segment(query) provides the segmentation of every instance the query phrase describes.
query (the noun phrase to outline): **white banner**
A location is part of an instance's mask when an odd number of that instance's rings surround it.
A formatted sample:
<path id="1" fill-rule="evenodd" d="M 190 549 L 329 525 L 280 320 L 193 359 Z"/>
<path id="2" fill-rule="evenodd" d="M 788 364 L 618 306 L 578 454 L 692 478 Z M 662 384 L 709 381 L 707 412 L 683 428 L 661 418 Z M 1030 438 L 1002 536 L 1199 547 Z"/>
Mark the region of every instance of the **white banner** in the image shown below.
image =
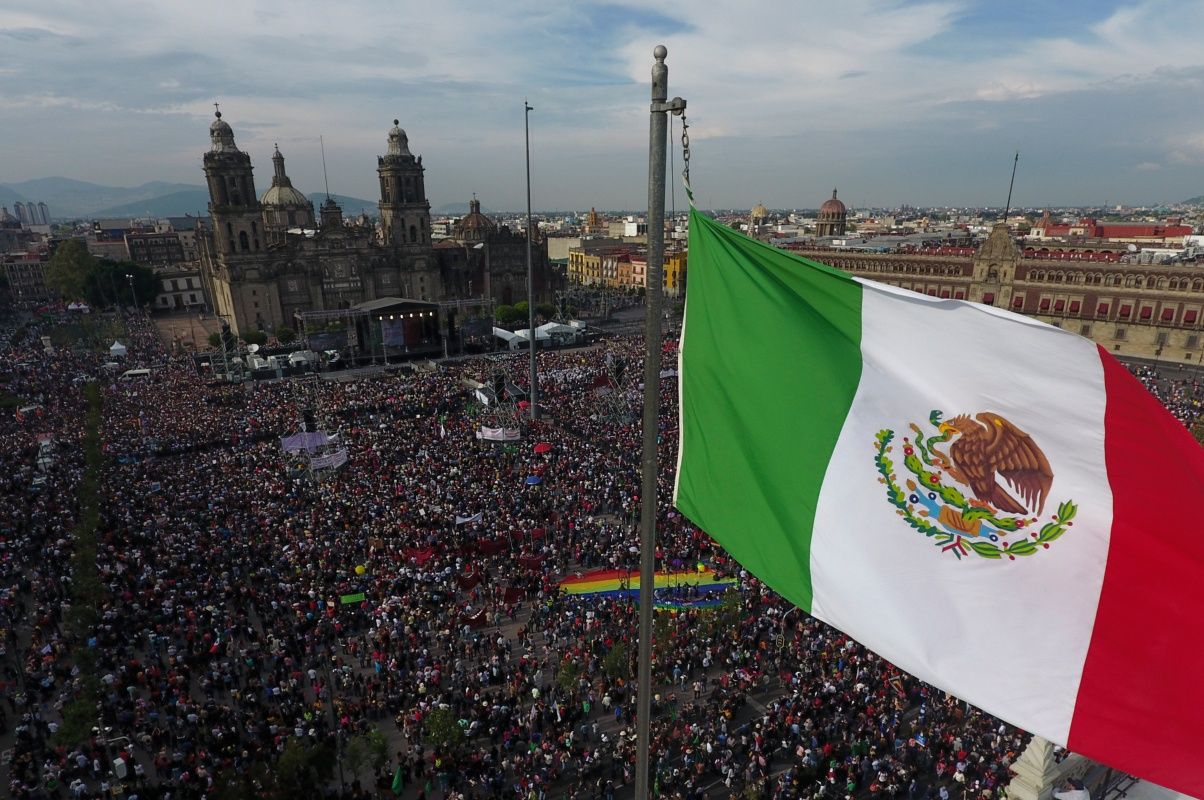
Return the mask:
<path id="1" fill-rule="evenodd" d="M 312 469 L 338 468 L 347 462 L 348 458 L 348 453 L 346 449 L 342 449 L 334 452 L 312 457 L 310 461 L 310 465 Z"/>
<path id="2" fill-rule="evenodd" d="M 483 512 L 477 512 L 476 514 L 469 516 L 463 516 L 457 515 L 455 519 L 455 524 L 458 525 L 472 523 L 478 523 L 482 521 L 483 517 Z"/>
<path id="3" fill-rule="evenodd" d="M 520 429 L 514 428 L 494 428 L 482 426 L 476 435 L 478 439 L 493 441 L 519 441 L 521 437 Z"/>

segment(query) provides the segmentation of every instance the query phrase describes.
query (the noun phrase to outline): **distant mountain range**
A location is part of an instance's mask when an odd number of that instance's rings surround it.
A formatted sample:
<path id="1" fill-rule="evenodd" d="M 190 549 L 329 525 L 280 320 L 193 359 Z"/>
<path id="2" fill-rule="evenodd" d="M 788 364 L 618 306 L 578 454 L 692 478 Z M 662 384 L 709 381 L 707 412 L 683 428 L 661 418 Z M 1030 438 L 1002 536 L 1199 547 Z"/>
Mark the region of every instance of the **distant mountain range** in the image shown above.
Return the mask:
<path id="1" fill-rule="evenodd" d="M 153 217 L 207 214 L 208 192 L 204 186 L 156 181 L 133 187 L 112 187 L 57 176 L 0 185 L 0 205 L 11 207 L 16 202 L 46 202 L 53 218 Z M 362 209 L 374 215 L 378 201 L 332 194 L 347 216 L 358 215 Z M 317 209 L 325 198 L 325 191 L 308 194 Z"/>

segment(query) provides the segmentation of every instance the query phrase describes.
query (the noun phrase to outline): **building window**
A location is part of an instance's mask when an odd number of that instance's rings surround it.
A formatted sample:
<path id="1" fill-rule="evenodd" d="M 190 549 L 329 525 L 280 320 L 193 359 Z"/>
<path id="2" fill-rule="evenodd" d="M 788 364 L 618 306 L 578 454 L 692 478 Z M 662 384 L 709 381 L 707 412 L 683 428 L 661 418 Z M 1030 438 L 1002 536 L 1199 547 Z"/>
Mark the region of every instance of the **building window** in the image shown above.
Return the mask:
<path id="1" fill-rule="evenodd" d="M 1121 306 L 1119 312 L 1119 317 L 1123 319 L 1127 319 L 1130 317 L 1132 310 L 1132 306 L 1127 304 Z"/>
<path id="2" fill-rule="evenodd" d="M 1161 320 L 1164 322 L 1173 322 L 1175 314 L 1175 308 L 1164 308 L 1161 313 Z"/>
<path id="3" fill-rule="evenodd" d="M 1039 304 L 1039 310 L 1042 312 L 1048 312 L 1050 308 L 1051 299 L 1047 297 L 1041 297 Z"/>
<path id="4" fill-rule="evenodd" d="M 1090 337 L 1091 333 L 1091 324 L 1082 324 L 1080 328 L 1079 334 L 1084 337 Z"/>
<path id="5" fill-rule="evenodd" d="M 1125 339 L 1126 329 L 1122 327 L 1118 327 L 1115 331 L 1114 335 L 1114 339 L 1121 340 Z"/>
<path id="6" fill-rule="evenodd" d="M 993 305 L 994 303 L 995 296 L 993 292 L 986 292 L 983 297 L 983 304 L 989 305 Z"/>
<path id="7" fill-rule="evenodd" d="M 1153 307 L 1142 307 L 1140 314 L 1140 320 L 1150 320 L 1153 315 Z"/>
<path id="8" fill-rule="evenodd" d="M 1018 310 L 1023 308 L 1024 302 L 1024 295 L 1017 295 L 1013 297 L 1012 303 L 1012 307 Z"/>
<path id="9" fill-rule="evenodd" d="M 1195 334 L 1187 336 L 1186 343 L 1186 347 L 1193 349 L 1197 348 L 1199 344 L 1199 335 Z"/>
<path id="10" fill-rule="evenodd" d="M 1097 310 L 1097 316 L 1107 316 L 1109 309 L 1109 303 L 1099 303 Z"/>
<path id="11" fill-rule="evenodd" d="M 1158 331 L 1156 338 L 1156 345 L 1161 348 L 1165 346 L 1168 342 L 1169 338 L 1169 333 L 1166 331 Z"/>
<path id="12" fill-rule="evenodd" d="M 416 226 L 412 225 L 409 227 L 410 239 L 410 243 L 417 243 L 418 240 L 417 235 L 417 230 Z"/>
<path id="13" fill-rule="evenodd" d="M 1194 309 L 1185 312 L 1183 323 L 1188 325 L 1195 324 L 1198 315 L 1198 311 Z"/>
<path id="14" fill-rule="evenodd" d="M 1069 313 L 1074 314 L 1078 314 L 1080 311 L 1081 305 L 1080 301 L 1075 300 L 1070 302 L 1069 309 Z"/>
<path id="15" fill-rule="evenodd" d="M 1060 313 L 1064 311 L 1065 307 L 1065 299 L 1057 299 L 1054 304 L 1054 311 Z"/>
<path id="16" fill-rule="evenodd" d="M 240 249 L 243 251 L 248 251 L 250 248 L 249 238 L 246 231 L 239 231 L 239 239 Z"/>

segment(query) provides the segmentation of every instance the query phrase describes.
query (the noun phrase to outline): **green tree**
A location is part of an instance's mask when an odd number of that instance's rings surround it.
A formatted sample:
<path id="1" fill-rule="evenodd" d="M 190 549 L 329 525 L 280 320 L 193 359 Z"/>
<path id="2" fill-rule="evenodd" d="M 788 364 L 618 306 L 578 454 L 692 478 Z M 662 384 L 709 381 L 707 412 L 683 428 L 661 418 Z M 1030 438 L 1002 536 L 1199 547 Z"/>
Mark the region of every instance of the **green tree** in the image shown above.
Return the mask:
<path id="1" fill-rule="evenodd" d="M 45 270 L 45 282 L 48 288 L 60 295 L 64 300 L 75 300 L 85 297 L 89 276 L 96 266 L 96 259 L 87 249 L 85 242 L 79 239 L 68 239 L 58 245 Z"/>
<path id="2" fill-rule="evenodd" d="M 385 735 L 376 728 L 367 733 L 353 737 L 349 741 L 344 752 L 344 762 L 350 770 L 353 778 L 359 777 L 361 771 L 367 766 L 375 777 L 388 761 L 388 741 Z"/>
<path id="3" fill-rule="evenodd" d="M 571 660 L 565 660 L 562 664 L 556 676 L 556 680 L 558 687 L 567 693 L 571 692 L 577 687 L 580 669 L 577 663 Z"/>
<path id="4" fill-rule="evenodd" d="M 537 304 L 536 309 L 537 315 L 545 319 L 552 319 L 556 314 L 556 307 L 553 303 L 547 302 Z"/>
<path id="5" fill-rule="evenodd" d="M 617 643 L 608 651 L 602 662 L 602 671 L 609 679 L 626 679 L 631 676 L 629 652 L 625 643 Z"/>
<path id="6" fill-rule="evenodd" d="M 527 311 L 525 305 L 520 312 L 518 305 L 500 305 L 495 308 L 495 319 L 498 324 L 505 326 L 515 325 L 526 320 L 527 316 Z"/>
<path id="7" fill-rule="evenodd" d="M 428 744 L 436 747 L 451 748 L 460 744 L 464 738 L 464 732 L 450 708 L 436 708 L 424 717 L 425 739 Z"/>
<path id="8" fill-rule="evenodd" d="M 276 338 L 283 344 L 288 344 L 292 342 L 296 339 L 296 332 L 293 328 L 285 326 L 281 326 L 276 329 L 275 334 Z"/>
<path id="9" fill-rule="evenodd" d="M 284 800 L 297 800 L 301 798 L 317 798 L 323 796 L 322 788 L 328 784 L 334 772 L 336 761 L 332 746 L 328 744 L 305 744 L 295 738 L 290 738 L 276 766 L 274 773 L 274 786 L 270 796 Z"/>
<path id="10" fill-rule="evenodd" d="M 213 332 L 208 335 L 207 340 L 212 349 L 220 349 L 222 341 L 220 332 Z"/>
<path id="11" fill-rule="evenodd" d="M 248 344 L 254 344 L 262 346 L 266 344 L 268 338 L 266 332 L 256 330 L 244 332 L 240 337 L 242 340 Z"/>
<path id="12" fill-rule="evenodd" d="M 113 304 L 127 306 L 136 300 L 139 306 L 152 306 L 162 289 L 162 281 L 151 269 L 129 261 L 114 261 L 100 258 L 87 278 L 87 297 L 92 304 L 100 306 Z M 131 282 L 133 291 L 131 297 Z"/>

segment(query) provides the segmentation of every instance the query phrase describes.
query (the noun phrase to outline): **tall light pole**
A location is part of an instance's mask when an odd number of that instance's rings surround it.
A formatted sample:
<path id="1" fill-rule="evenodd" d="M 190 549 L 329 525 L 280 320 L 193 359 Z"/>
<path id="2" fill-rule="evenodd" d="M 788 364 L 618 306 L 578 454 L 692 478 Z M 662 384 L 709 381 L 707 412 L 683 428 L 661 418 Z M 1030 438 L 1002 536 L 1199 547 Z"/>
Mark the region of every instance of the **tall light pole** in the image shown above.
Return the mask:
<path id="1" fill-rule="evenodd" d="M 637 698 L 637 760 L 635 780 L 635 799 L 642 800 L 649 798 L 649 756 L 650 744 L 652 625 L 654 594 L 657 497 L 657 446 L 659 418 L 661 351 L 661 312 L 663 288 L 665 175 L 667 142 L 668 112 L 682 114 L 687 104 L 680 97 L 667 101 L 667 49 L 659 44 L 654 50 L 651 90 L 647 237 L 648 247 L 646 279 L 647 288 L 640 500 L 641 504 L 638 677 Z"/>
<path id="2" fill-rule="evenodd" d="M 526 249 L 527 289 L 529 313 L 529 406 L 531 420 L 538 419 L 537 404 L 536 339 L 534 320 L 535 303 L 532 256 L 532 240 L 533 236 L 531 202 L 529 127 L 529 114 L 533 109 L 524 98 L 524 117 L 526 164 L 526 198 L 527 204 L 526 227 Z"/>
<path id="3" fill-rule="evenodd" d="M 138 306 L 135 293 L 133 280 L 134 276 L 130 273 L 126 273 L 126 277 L 130 288 L 132 304 L 136 313 Z"/>

